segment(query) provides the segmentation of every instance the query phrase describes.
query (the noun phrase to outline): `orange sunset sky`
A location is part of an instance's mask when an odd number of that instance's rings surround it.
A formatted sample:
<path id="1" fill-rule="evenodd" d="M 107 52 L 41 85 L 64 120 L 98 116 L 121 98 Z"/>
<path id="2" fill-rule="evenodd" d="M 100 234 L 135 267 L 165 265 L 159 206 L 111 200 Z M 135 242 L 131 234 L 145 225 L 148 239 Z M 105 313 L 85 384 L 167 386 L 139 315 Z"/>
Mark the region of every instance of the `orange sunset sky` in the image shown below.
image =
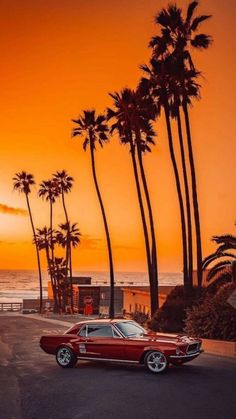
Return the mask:
<path id="1" fill-rule="evenodd" d="M 89 155 L 82 150 L 80 138 L 71 140 L 72 118 L 77 117 L 82 109 L 95 108 L 101 112 L 112 103 L 107 93 L 126 87 L 135 87 L 141 75 L 138 65 L 148 61 L 150 51 L 147 46 L 150 37 L 159 31 L 153 22 L 153 16 L 169 2 L 162 0 L 83 0 L 1 0 L 0 8 L 1 76 L 0 105 L 1 157 L 0 172 L 0 269 L 36 269 L 35 253 L 31 241 L 31 230 L 28 217 L 23 213 L 26 208 L 25 197 L 13 192 L 12 179 L 15 172 L 23 170 L 34 174 L 37 182 L 47 179 L 57 170 L 66 169 L 75 179 L 73 190 L 66 200 L 71 220 L 78 223 L 83 235 L 81 246 L 74 252 L 74 268 L 84 270 L 106 270 L 108 265 L 103 224 L 92 178 Z M 212 14 L 213 18 L 202 25 L 202 31 L 213 35 L 214 43 L 208 51 L 197 53 L 194 57 L 198 68 L 203 72 L 201 101 L 195 103 L 191 113 L 191 118 L 200 207 L 203 247 L 203 254 L 206 255 L 215 248 L 210 239 L 213 234 L 234 233 L 235 209 L 235 120 L 235 32 L 236 0 L 202 0 L 198 10 L 199 14 Z M 115 136 L 103 150 L 97 150 L 96 157 L 98 177 L 106 209 L 114 252 L 115 269 L 121 271 L 145 271 L 146 267 L 144 244 L 139 210 L 129 153 Z M 180 271 L 182 266 L 179 210 L 163 118 L 155 125 L 158 135 L 153 152 L 145 157 L 145 164 L 154 210 L 160 271 Z M 35 223 L 39 228 L 48 223 L 49 206 L 39 199 L 35 188 L 30 196 Z M 64 221 L 62 206 L 59 201 L 55 206 L 55 224 Z M 188 2 L 181 0 L 176 3 L 185 9 Z"/>

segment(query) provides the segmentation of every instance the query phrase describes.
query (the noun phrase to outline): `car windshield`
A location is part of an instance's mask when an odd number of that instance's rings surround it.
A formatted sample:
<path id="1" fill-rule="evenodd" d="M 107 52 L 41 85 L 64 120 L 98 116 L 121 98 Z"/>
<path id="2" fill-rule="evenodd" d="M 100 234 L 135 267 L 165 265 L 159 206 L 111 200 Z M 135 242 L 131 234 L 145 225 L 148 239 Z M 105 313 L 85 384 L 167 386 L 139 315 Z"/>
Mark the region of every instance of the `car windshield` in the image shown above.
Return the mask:
<path id="1" fill-rule="evenodd" d="M 125 337 L 140 336 L 146 333 L 145 328 L 144 330 L 141 326 L 134 322 L 118 322 L 120 323 L 116 323 L 116 326 L 121 332 Z"/>

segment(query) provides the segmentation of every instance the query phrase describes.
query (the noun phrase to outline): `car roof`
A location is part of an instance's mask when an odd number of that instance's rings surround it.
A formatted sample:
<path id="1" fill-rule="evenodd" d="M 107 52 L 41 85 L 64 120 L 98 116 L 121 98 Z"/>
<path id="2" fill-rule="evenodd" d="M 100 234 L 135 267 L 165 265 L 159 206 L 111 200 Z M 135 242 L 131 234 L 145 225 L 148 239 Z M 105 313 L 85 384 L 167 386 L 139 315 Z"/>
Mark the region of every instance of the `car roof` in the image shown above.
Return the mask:
<path id="1" fill-rule="evenodd" d="M 131 319 L 122 319 L 124 318 L 116 319 L 109 319 L 103 318 L 105 319 L 98 318 L 100 319 L 90 319 L 81 321 L 75 324 L 77 325 L 90 324 L 95 324 L 93 323 L 100 324 L 113 324 L 119 322 L 123 322 L 134 321 Z"/>

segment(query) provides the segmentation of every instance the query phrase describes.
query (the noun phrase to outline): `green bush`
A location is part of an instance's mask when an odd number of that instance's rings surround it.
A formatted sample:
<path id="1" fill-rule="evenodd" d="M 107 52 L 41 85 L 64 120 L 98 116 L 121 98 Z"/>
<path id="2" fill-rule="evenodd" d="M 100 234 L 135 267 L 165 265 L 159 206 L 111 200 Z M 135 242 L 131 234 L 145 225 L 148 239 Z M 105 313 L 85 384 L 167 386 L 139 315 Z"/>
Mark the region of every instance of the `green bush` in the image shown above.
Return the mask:
<path id="1" fill-rule="evenodd" d="M 149 317 L 148 315 L 142 312 L 137 311 L 133 313 L 131 313 L 131 318 L 138 323 L 143 326 L 146 325 L 147 321 L 148 321 Z"/>
<path id="2" fill-rule="evenodd" d="M 187 309 L 187 314 L 185 322 L 185 333 L 198 337 L 220 340 L 236 341 L 236 309 L 231 306 L 227 301 L 232 292 L 236 287 L 235 283 L 230 283 L 223 285 L 219 288 L 214 296 L 207 294 L 202 302 L 196 305 L 191 308 Z"/>
<path id="3" fill-rule="evenodd" d="M 148 324 L 150 328 L 155 331 L 165 332 L 169 333 L 174 332 L 182 332 L 185 325 L 186 310 L 199 300 L 202 295 L 203 291 L 199 291 L 195 286 L 186 296 L 186 293 L 183 286 L 176 286 L 170 293 L 162 307 L 156 312 L 151 320 Z"/>

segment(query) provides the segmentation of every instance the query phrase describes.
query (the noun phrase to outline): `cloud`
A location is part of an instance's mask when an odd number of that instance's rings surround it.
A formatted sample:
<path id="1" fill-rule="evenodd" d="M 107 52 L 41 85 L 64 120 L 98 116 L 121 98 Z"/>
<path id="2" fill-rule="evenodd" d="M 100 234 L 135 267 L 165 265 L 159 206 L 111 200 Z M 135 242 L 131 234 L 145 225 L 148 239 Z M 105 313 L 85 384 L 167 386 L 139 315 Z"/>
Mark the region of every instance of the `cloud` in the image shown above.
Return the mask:
<path id="1" fill-rule="evenodd" d="M 0 213 L 12 215 L 27 216 L 27 211 L 25 209 L 19 208 L 11 207 L 7 205 L 3 204 L 0 203 Z"/>
<path id="2" fill-rule="evenodd" d="M 81 240 L 81 248 L 85 250 L 97 250 L 102 247 L 101 246 L 102 240 L 97 238 L 92 238 L 91 236 L 87 235 L 82 235 Z"/>
<path id="3" fill-rule="evenodd" d="M 82 235 L 81 238 L 81 242 L 80 249 L 83 250 L 101 250 L 105 248 L 106 248 L 106 243 L 104 239 L 102 239 L 94 238 L 89 235 Z M 134 246 L 122 244 L 113 244 L 112 248 L 118 250 L 137 250 L 138 248 Z"/>
<path id="4" fill-rule="evenodd" d="M 126 245 L 118 244 L 116 245 L 114 245 L 113 248 L 120 250 L 136 250 L 139 248 L 135 246 Z"/>

